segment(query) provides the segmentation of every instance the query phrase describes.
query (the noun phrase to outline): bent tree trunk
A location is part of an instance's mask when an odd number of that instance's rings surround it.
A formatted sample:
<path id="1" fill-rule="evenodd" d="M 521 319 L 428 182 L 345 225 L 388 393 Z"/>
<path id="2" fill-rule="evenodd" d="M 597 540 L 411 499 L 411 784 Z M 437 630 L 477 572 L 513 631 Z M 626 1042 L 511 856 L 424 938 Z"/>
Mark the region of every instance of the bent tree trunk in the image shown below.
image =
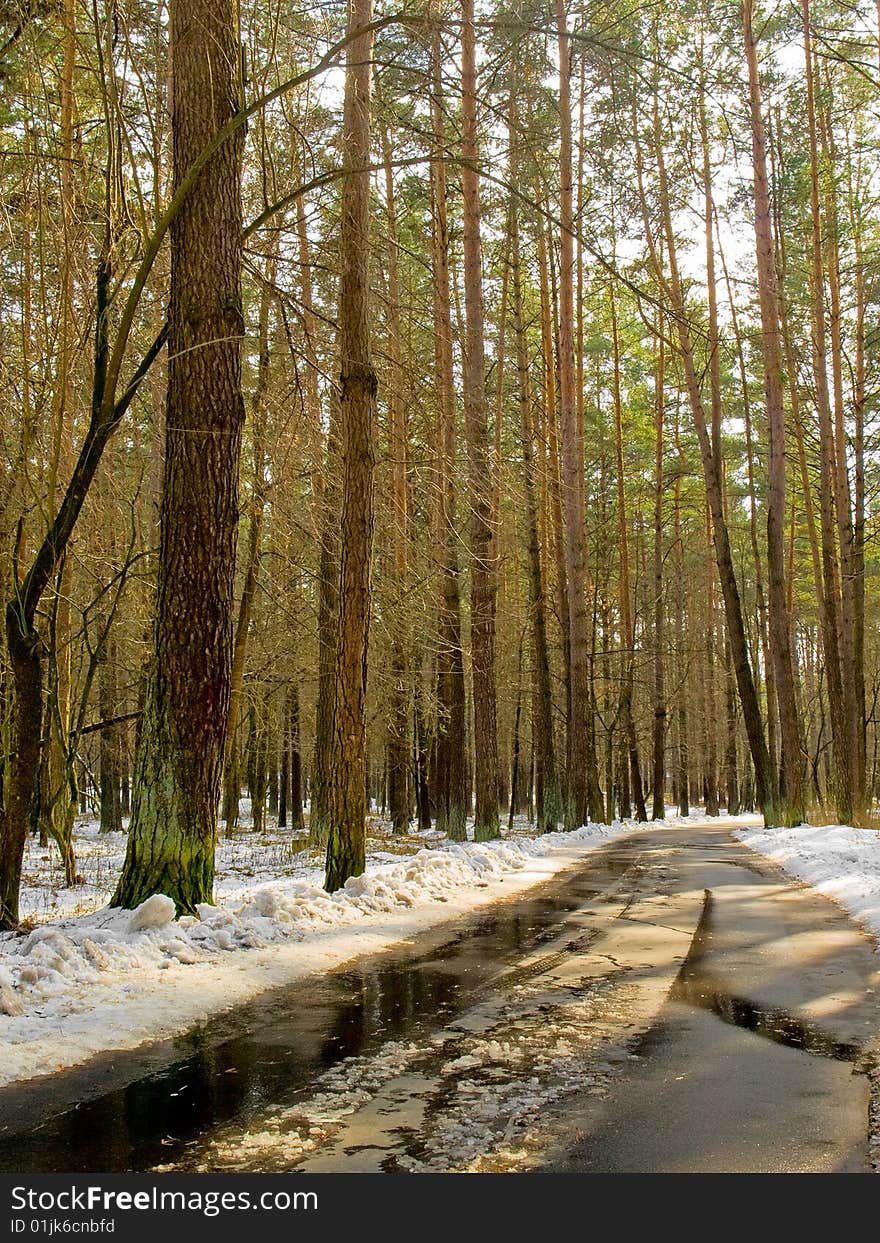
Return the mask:
<path id="1" fill-rule="evenodd" d="M 35 809 L 36 779 L 40 763 L 42 716 L 42 675 L 40 639 L 31 626 L 24 625 L 16 600 L 8 606 L 6 617 L 7 644 L 12 667 L 16 709 L 14 734 L 15 756 L 0 831 L 0 929 L 14 928 L 19 922 L 19 891 L 25 843 Z"/>
<path id="2" fill-rule="evenodd" d="M 189 912 L 212 897 L 218 806 L 228 714 L 239 463 L 244 412 L 241 385 L 241 209 L 240 182 L 243 135 L 238 129 L 207 163 L 172 228 L 168 398 L 158 586 L 153 658 L 140 737 L 128 849 L 113 904 L 131 908 L 158 891 L 173 897 L 179 911 Z M 174 78 L 174 170 L 178 184 L 203 148 L 238 109 L 240 98 L 237 8 L 233 0 L 174 0 L 170 9 Z"/>

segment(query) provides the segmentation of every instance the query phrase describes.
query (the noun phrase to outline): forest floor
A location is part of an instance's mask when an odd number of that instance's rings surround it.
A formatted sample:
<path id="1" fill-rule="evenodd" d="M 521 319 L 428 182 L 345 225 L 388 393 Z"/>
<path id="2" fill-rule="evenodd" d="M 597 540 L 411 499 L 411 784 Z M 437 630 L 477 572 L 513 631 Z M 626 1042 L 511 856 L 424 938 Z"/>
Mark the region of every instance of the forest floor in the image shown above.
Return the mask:
<path id="1" fill-rule="evenodd" d="M 524 817 L 498 843 L 456 846 L 439 834 L 395 836 L 378 816 L 370 824 L 367 875 L 332 897 L 323 892 L 321 854 L 270 822 L 262 835 L 252 832 L 249 800 L 241 800 L 241 829 L 219 842 L 214 907 L 203 907 L 201 919 L 171 920 L 169 905 L 155 902 L 135 920 L 106 908 L 125 853 L 125 834 L 100 834 L 95 820 L 81 816 L 76 825 L 77 865 L 85 883 L 64 889 L 57 852 L 29 841 L 22 898 L 23 913 L 35 926 L 28 937 L 0 935 L 0 1038 L 3 1042 L 0 1083 L 51 1073 L 110 1048 L 126 1048 L 179 1033 L 272 987 L 392 943 L 419 930 L 529 888 L 580 859 L 593 848 L 637 828 L 631 821 L 536 838 Z M 842 904 L 880 936 L 880 833 L 843 826 L 801 827 L 790 830 L 763 830 L 755 816 L 723 820 L 742 840 Z M 665 824 L 681 823 L 670 808 Z"/>
<path id="2" fill-rule="evenodd" d="M 33 927 L 26 935 L 0 934 L 0 1084 L 52 1073 L 110 1049 L 127 1049 L 184 1032 L 271 989 L 383 947 L 505 897 L 522 892 L 582 859 L 589 851 L 634 829 L 632 822 L 587 826 L 575 832 L 538 836 L 523 818 L 498 842 L 451 844 L 441 834 L 396 836 L 378 816 L 370 824 L 367 873 L 331 896 L 324 891 L 322 854 L 271 823 L 262 835 L 251 831 L 249 802 L 242 800 L 242 826 L 218 844 L 215 906 L 202 905 L 198 916 L 174 920 L 171 900 L 154 896 L 134 913 L 107 908 L 125 854 L 126 834 L 101 834 L 94 820 L 81 817 L 76 826 L 77 865 L 84 883 L 66 890 L 55 850 L 28 843 L 21 910 Z"/>
<path id="3" fill-rule="evenodd" d="M 106 1058 L 44 1080 L 0 1091 L 0 1168 L 25 1170 L 371 1171 L 866 1170 L 877 1147 L 869 1125 L 880 1011 L 877 943 L 835 904 L 734 839 L 757 830 L 723 819 L 620 827 L 607 840 L 571 844 L 580 857 L 554 869 L 555 841 L 537 861 L 551 871 L 501 901 L 493 884 L 489 903 L 440 923 L 435 901 L 433 923 L 377 953 L 366 951 L 339 969 L 316 973 L 234 1009 L 181 1039 Z M 876 834 L 830 830 L 839 867 L 827 860 L 826 886 L 850 867 L 866 872 Z M 807 827 L 779 840 L 803 868 L 817 868 L 822 838 Z M 494 845 L 496 851 L 536 848 L 525 840 Z M 777 834 L 760 832 L 762 849 L 773 850 Z"/>

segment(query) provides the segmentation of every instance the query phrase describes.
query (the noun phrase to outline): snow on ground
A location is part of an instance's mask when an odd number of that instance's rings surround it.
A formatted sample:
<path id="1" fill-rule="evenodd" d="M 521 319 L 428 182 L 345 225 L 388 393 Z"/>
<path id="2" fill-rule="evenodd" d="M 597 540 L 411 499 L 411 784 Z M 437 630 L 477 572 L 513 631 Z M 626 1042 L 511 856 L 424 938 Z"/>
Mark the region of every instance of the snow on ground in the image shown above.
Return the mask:
<path id="1" fill-rule="evenodd" d="M 201 905 L 198 915 L 175 920 L 170 902 L 156 895 L 134 913 L 106 907 L 125 852 L 125 834 L 100 834 L 92 821 L 77 824 L 77 865 L 85 884 L 65 891 L 52 852 L 29 843 L 22 907 L 35 925 L 26 935 L 0 934 L 0 1084 L 54 1072 L 105 1050 L 126 1048 L 176 1035 L 271 988 L 384 947 L 425 928 L 526 889 L 582 858 L 585 852 L 638 828 L 633 822 L 586 826 L 574 832 L 533 836 L 523 820 L 503 839 L 486 843 L 451 843 L 438 834 L 395 837 L 379 821 L 372 824 L 366 873 L 332 896 L 323 891 L 321 857 L 307 849 L 294 853 L 289 835 L 274 828 L 261 835 L 243 830 L 219 843 L 215 905 Z"/>
<path id="2" fill-rule="evenodd" d="M 256 835 L 248 823 L 245 799 L 242 830 L 218 843 L 215 905 L 202 905 L 198 916 L 174 920 L 171 901 L 156 894 L 133 913 L 107 907 L 125 854 L 126 834 L 100 834 L 94 821 L 81 819 L 76 830 L 77 866 L 84 883 L 65 890 L 56 853 L 29 842 L 21 907 L 32 927 L 25 935 L 0 934 L 0 1084 L 54 1072 L 102 1052 L 174 1036 L 271 988 L 329 968 L 524 890 L 575 863 L 593 849 L 644 826 L 628 821 L 536 837 L 524 819 L 498 842 L 451 844 L 440 834 L 396 836 L 376 817 L 370 823 L 367 872 L 333 896 L 323 892 L 321 856 L 273 825 Z M 354 1058 L 329 1070 L 295 1106 L 273 1111 L 248 1133 L 218 1134 L 201 1168 L 257 1169 L 270 1153 L 298 1165 L 344 1137 L 348 1119 L 367 1104 L 399 1121 L 438 1090 L 444 1102 L 418 1155 L 397 1151 L 398 1168 L 482 1170 L 529 1168 L 540 1118 L 575 1090 L 602 1096 L 621 1066 L 603 1051 L 605 1016 L 627 1004 L 616 983 L 609 990 L 591 985 L 541 1008 L 537 1027 L 529 1019 L 530 998 L 515 992 L 497 1018 L 476 1033 L 447 1028 L 420 1045 L 392 1042 L 368 1059 Z M 746 816 L 725 819 L 737 838 L 834 899 L 880 938 L 880 833 L 842 825 L 765 830 Z M 880 1092 L 873 1113 L 876 1148 L 880 1155 Z M 667 819 L 652 827 L 683 823 L 669 807 Z M 593 1063 L 585 1079 L 585 1058 Z"/>
<path id="3" fill-rule="evenodd" d="M 775 861 L 789 874 L 806 881 L 841 905 L 880 939 L 880 834 L 877 830 L 838 825 L 802 825 L 792 828 L 747 827 L 736 830 L 733 835 L 752 849 Z"/>

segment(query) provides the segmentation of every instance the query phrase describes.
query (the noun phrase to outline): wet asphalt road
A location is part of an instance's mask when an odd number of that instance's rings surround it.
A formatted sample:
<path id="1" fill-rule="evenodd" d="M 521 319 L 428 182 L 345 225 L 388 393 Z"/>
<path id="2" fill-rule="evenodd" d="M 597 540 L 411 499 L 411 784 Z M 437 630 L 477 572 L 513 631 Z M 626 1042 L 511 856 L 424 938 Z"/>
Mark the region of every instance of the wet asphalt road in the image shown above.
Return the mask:
<path id="1" fill-rule="evenodd" d="M 867 1169 L 870 1092 L 867 1070 L 880 1026 L 878 977 L 873 946 L 833 904 L 782 874 L 710 822 L 634 834 L 602 848 L 562 875 L 457 926 L 440 927 L 392 950 L 273 994 L 183 1039 L 99 1060 L 28 1086 L 0 1091 L 0 1169 L 32 1172 L 165 1169 L 419 1170 L 444 1168 L 552 1171 L 822 1171 Z M 303 1122 L 328 1075 L 386 1058 L 388 1075 L 310 1133 Z M 483 1129 L 447 1126 L 465 1063 L 482 1096 Z M 518 1074 L 547 1105 L 505 1118 L 517 1106 L 492 1086 Z M 564 1075 L 539 1039 L 564 1022 Z M 406 1065 L 387 1059 L 387 1049 L 406 1048 Z"/>
<path id="2" fill-rule="evenodd" d="M 877 957 L 872 944 L 832 903 L 732 841 L 721 829 L 706 826 L 667 836 L 668 860 L 679 886 L 705 890 L 703 914 L 687 960 L 642 1047 L 643 1053 L 586 1128 L 579 1123 L 576 1108 L 541 1168 L 572 1171 L 737 1172 L 867 1171 L 871 1065 L 880 1023 Z"/>

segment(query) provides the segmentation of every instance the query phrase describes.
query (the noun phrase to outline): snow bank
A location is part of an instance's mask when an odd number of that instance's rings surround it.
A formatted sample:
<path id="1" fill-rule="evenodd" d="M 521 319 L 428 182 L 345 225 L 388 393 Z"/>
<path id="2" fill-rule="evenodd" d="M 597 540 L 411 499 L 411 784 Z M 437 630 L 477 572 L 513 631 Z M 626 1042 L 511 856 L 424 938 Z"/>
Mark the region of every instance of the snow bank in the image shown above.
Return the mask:
<path id="1" fill-rule="evenodd" d="M 128 925 L 128 932 L 134 932 L 149 928 L 163 928 L 172 922 L 175 916 L 175 904 L 173 899 L 163 894 L 154 894 L 132 912 Z"/>
<path id="2" fill-rule="evenodd" d="M 438 842 L 404 858 L 374 854 L 365 873 L 331 896 L 320 887 L 320 873 L 312 867 L 303 875 L 272 880 L 213 905 L 202 904 L 197 915 L 174 919 L 171 898 L 156 893 L 133 912 L 105 907 L 87 914 L 48 920 L 24 937 L 0 933 L 0 1084 L 69 1066 L 105 1049 L 133 1047 L 145 1041 L 172 1036 L 267 989 L 380 948 L 424 928 L 526 888 L 576 861 L 590 850 L 639 827 L 633 822 L 587 826 L 574 832 L 473 843 Z"/>
<path id="3" fill-rule="evenodd" d="M 792 828 L 744 828 L 734 832 L 734 836 L 752 849 L 777 862 L 789 874 L 806 881 L 841 905 L 880 939 L 880 834 L 876 830 L 837 825 L 814 826 L 805 824 Z"/>

